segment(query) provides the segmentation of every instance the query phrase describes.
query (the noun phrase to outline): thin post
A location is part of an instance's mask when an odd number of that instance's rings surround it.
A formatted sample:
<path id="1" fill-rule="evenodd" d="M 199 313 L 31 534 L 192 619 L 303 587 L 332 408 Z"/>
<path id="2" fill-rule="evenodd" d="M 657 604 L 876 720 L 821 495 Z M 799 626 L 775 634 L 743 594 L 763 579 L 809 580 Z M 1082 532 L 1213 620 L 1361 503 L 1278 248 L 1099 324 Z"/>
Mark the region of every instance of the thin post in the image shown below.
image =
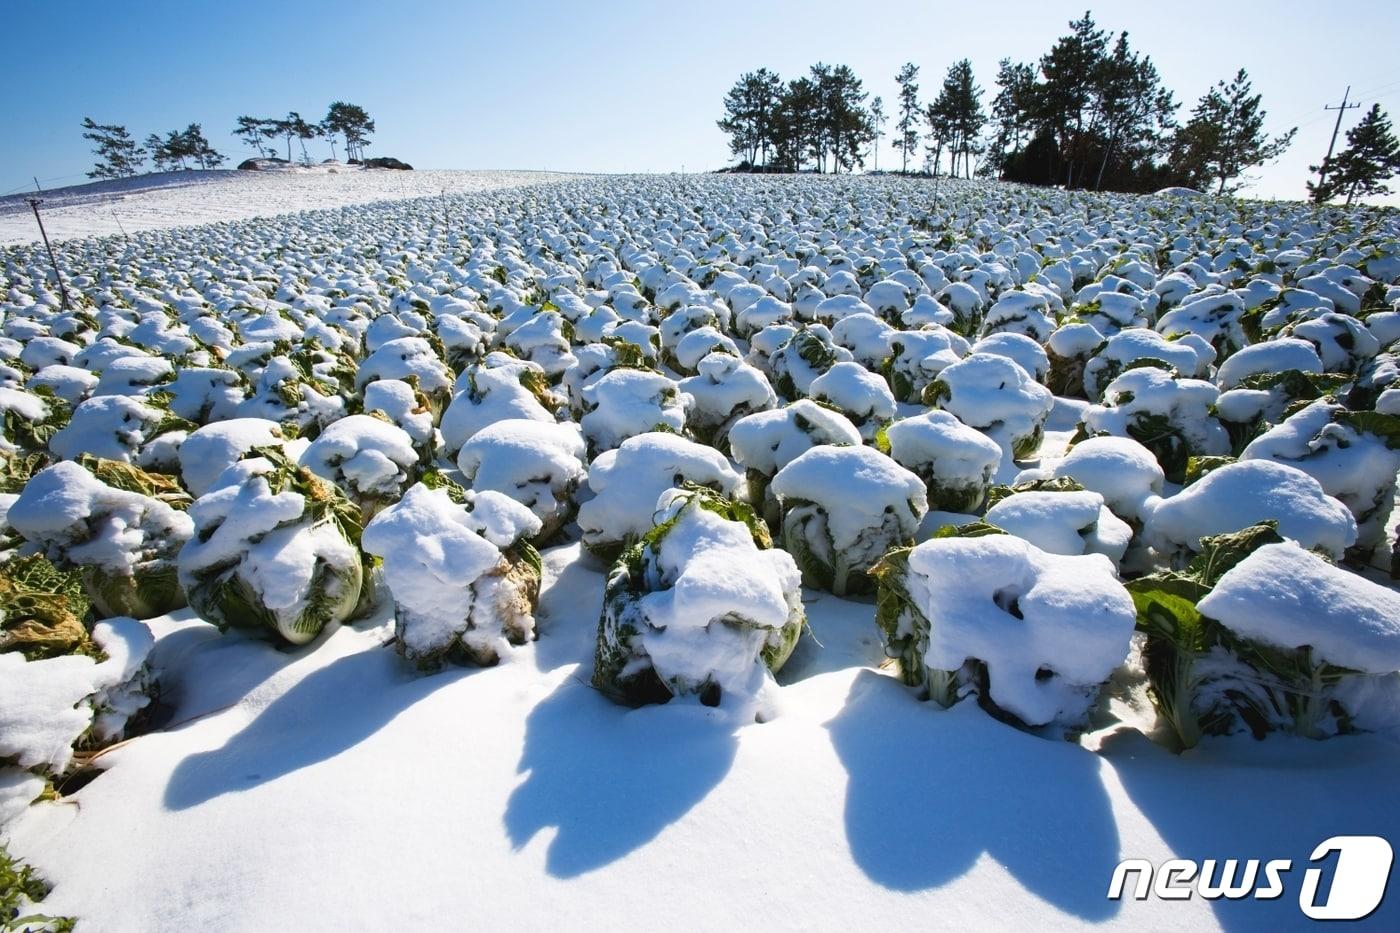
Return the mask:
<path id="1" fill-rule="evenodd" d="M 1324 110 L 1337 110 L 1338 114 L 1325 159 L 1319 168 L 1319 176 L 1318 189 L 1320 192 L 1325 183 L 1329 161 L 1332 157 L 1343 116 L 1346 110 L 1355 108 L 1360 106 L 1360 102 L 1348 104 L 1350 86 L 1347 87 L 1340 105 L 1336 107 L 1325 105 Z"/>
<path id="2" fill-rule="evenodd" d="M 28 200 L 37 222 L 59 286 L 60 291 L 62 308 L 66 311 L 71 309 L 69 298 L 64 281 L 58 266 L 55 255 L 48 238 L 38 208 L 41 202 L 39 198 L 29 198 Z"/>

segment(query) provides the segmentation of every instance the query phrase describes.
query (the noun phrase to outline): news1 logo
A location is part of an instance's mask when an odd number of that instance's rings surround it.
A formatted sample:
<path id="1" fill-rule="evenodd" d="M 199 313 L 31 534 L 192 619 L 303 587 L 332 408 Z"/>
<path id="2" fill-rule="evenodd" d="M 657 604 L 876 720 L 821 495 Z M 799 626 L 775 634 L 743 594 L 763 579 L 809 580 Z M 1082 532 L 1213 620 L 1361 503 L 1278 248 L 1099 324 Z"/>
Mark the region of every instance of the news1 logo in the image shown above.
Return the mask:
<path id="1" fill-rule="evenodd" d="M 1210 860 L 1170 859 L 1155 867 L 1144 859 L 1125 859 L 1115 868 L 1107 893 L 1109 900 L 1120 900 L 1125 894 L 1136 900 L 1144 900 L 1150 895 L 1162 900 L 1187 900 L 1196 895 L 1207 900 L 1275 900 L 1287 893 L 1285 878 L 1294 868 L 1291 859 Z M 1322 867 L 1306 867 L 1298 894 L 1298 906 L 1304 915 L 1314 920 L 1351 921 L 1367 918 L 1383 903 L 1394 858 L 1390 843 L 1380 836 L 1335 836 L 1323 841 L 1313 851 L 1308 862 Z M 1330 887 L 1322 887 L 1331 860 Z"/>

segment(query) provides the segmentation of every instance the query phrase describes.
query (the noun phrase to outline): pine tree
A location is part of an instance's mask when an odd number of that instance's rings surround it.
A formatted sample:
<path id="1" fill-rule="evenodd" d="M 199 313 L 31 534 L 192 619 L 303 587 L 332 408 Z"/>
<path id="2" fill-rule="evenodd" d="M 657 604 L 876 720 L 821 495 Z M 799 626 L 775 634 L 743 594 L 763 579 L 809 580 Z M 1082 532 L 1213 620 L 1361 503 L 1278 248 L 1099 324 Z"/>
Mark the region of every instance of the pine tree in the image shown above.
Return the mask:
<path id="1" fill-rule="evenodd" d="M 321 123 L 323 127 L 341 134 L 344 140 L 347 159 L 353 161 L 363 157 L 363 148 L 369 144 L 368 136 L 375 131 L 375 124 L 364 109 L 357 105 L 336 101 L 330 105 L 327 115 Z"/>
<path id="2" fill-rule="evenodd" d="M 755 166 L 760 145 L 757 121 L 754 111 L 752 89 L 757 77 L 751 71 L 741 76 L 726 94 L 724 101 L 725 114 L 717 123 L 718 127 L 729 136 L 729 146 L 732 155 L 742 156 L 742 162 L 750 167 Z"/>
<path id="3" fill-rule="evenodd" d="M 945 94 L 941 94 L 926 106 L 924 115 L 927 126 L 927 142 L 925 146 L 925 165 L 931 174 L 938 175 L 941 171 L 942 156 L 944 148 L 949 146 L 952 131 L 951 108 L 950 101 Z"/>
<path id="4" fill-rule="evenodd" d="M 154 167 L 157 172 L 173 171 L 181 167 L 178 156 L 172 152 L 166 141 L 161 138 L 158 134 L 152 133 L 145 140 L 144 147 L 151 159 Z"/>
<path id="5" fill-rule="evenodd" d="M 980 151 L 978 139 L 986 122 L 986 117 L 981 104 L 982 89 L 976 85 L 970 61 L 964 58 L 949 68 L 940 97 L 945 98 L 944 115 L 948 125 L 951 165 L 951 174 L 956 176 L 961 162 L 964 177 L 971 177 L 970 163 L 972 156 Z"/>
<path id="6" fill-rule="evenodd" d="M 882 137 L 882 129 L 887 119 L 883 107 L 883 99 L 879 96 L 875 96 L 870 105 L 869 115 L 872 132 L 873 146 L 872 145 L 873 170 L 878 171 L 878 154 L 880 141 Z"/>
<path id="7" fill-rule="evenodd" d="M 1252 85 L 1245 70 L 1241 68 L 1229 84 L 1222 80 L 1202 97 L 1193 111 L 1190 121 L 1179 132 L 1173 146 L 1173 165 L 1181 176 L 1197 186 L 1215 182 L 1218 195 L 1234 190 L 1239 184 L 1230 184 L 1249 169 L 1278 157 L 1293 142 L 1296 127 L 1271 140 L 1262 132 L 1266 112 L 1260 108 L 1261 95 L 1252 93 Z"/>
<path id="8" fill-rule="evenodd" d="M 293 129 L 299 141 L 302 154 L 302 163 L 309 165 L 311 161 L 306 145 L 307 140 L 313 139 L 322 135 L 324 131 L 319 123 L 311 123 L 301 118 L 298 114 Z"/>
<path id="9" fill-rule="evenodd" d="M 201 124 L 193 123 L 179 134 L 181 154 L 194 160 L 202 170 L 216 168 L 225 161 L 225 157 L 213 149 L 208 140 L 203 136 Z"/>
<path id="10" fill-rule="evenodd" d="M 896 81 L 899 86 L 899 119 L 896 126 L 898 132 L 896 146 L 900 149 L 902 156 L 902 171 L 907 173 L 909 155 L 917 147 L 919 140 L 918 122 L 922 116 L 918 99 L 918 67 L 911 63 L 906 63 L 896 76 Z"/>
<path id="11" fill-rule="evenodd" d="M 744 73 L 727 94 L 724 102 L 726 115 L 716 123 L 730 138 L 730 152 L 751 167 L 767 163 L 774 141 L 774 118 L 782 83 L 778 76 L 764 67 L 755 72 Z"/>
<path id="12" fill-rule="evenodd" d="M 1107 33 L 1097 29 L 1090 13 L 1086 11 L 1084 18 L 1070 22 L 1071 34 L 1060 38 L 1039 64 L 1045 81 L 1037 90 L 1038 115 L 1044 128 L 1055 135 L 1064 167 L 1064 184 L 1073 188 L 1081 180 L 1076 173 L 1082 172 L 1086 154 L 1086 125 L 1092 117 L 1093 87 L 1107 48 Z"/>
<path id="13" fill-rule="evenodd" d="M 1395 137 L 1388 115 L 1375 103 L 1363 119 L 1346 133 L 1347 148 L 1319 166 L 1311 166 L 1310 171 L 1324 173 L 1320 184 L 1308 183 L 1311 200 L 1322 204 L 1345 193 L 1347 207 L 1357 198 L 1389 194 L 1386 182 L 1400 172 L 1400 141 Z"/>
<path id="14" fill-rule="evenodd" d="M 830 151 L 832 171 L 853 170 L 865 163 L 861 151 L 873 134 L 870 118 L 863 105 L 867 95 L 860 80 L 849 66 L 841 65 L 830 67 L 819 65 L 813 67 L 813 80 L 819 90 L 823 136 L 821 165 L 825 166 L 825 152 Z"/>
<path id="15" fill-rule="evenodd" d="M 800 172 L 815 145 L 814 140 L 820 129 L 820 100 L 818 89 L 808 77 L 789 80 L 780 95 L 775 114 L 775 159 L 784 171 Z"/>
<path id="16" fill-rule="evenodd" d="M 104 125 L 95 123 L 91 118 L 83 118 L 82 128 L 88 131 L 82 134 L 84 138 L 96 143 L 93 153 L 99 157 L 94 169 L 86 174 L 90 178 L 119 178 L 134 176 L 143 166 L 146 152 L 132 140 L 126 128 L 120 125 Z"/>
<path id="17" fill-rule="evenodd" d="M 258 157 L 264 155 L 263 147 L 261 141 L 264 136 L 264 131 L 270 121 L 250 116 L 239 116 L 237 120 L 238 127 L 231 134 L 241 137 L 248 145 L 254 149 Z"/>
<path id="18" fill-rule="evenodd" d="M 1149 57 L 1140 56 L 1129 47 L 1127 32 L 1121 32 L 1111 53 L 1101 59 L 1099 70 L 1094 82 L 1096 142 L 1101 152 L 1093 187 L 1097 190 L 1102 188 L 1106 171 L 1112 162 L 1125 167 L 1130 175 L 1151 174 L 1152 161 L 1165 147 L 1163 142 L 1174 128 L 1175 102 L 1171 93 L 1162 88 L 1156 68 Z"/>
<path id="19" fill-rule="evenodd" d="M 996 129 L 989 146 L 989 158 L 983 162 L 982 170 L 1004 176 L 1010 158 L 1021 151 L 1030 134 L 1036 71 L 1031 65 L 1014 63 L 1009 59 L 1001 59 L 997 76 L 998 92 L 992 103 L 992 114 Z"/>

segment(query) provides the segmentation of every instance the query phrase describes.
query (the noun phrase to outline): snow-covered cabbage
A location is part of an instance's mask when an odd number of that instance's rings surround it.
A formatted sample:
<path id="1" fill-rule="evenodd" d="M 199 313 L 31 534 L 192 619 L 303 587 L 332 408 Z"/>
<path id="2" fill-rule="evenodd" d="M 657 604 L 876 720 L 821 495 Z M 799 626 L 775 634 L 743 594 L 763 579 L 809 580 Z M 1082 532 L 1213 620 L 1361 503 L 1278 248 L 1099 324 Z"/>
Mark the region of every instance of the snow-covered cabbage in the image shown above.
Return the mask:
<path id="1" fill-rule="evenodd" d="M 90 651 L 58 654 L 30 660 L 20 651 L 0 651 L 0 759 L 43 774 L 61 774 L 71 766 L 74 751 L 100 748 L 124 738 L 150 703 L 155 687 L 155 675 L 147 663 L 155 640 L 146 626 L 134 619 L 121 617 L 96 623 L 91 631 Z"/>
<path id="2" fill-rule="evenodd" d="M 63 461 L 33 476 L 7 514 L 6 522 L 58 567 L 80 569 L 87 594 L 100 617 L 132 616 L 145 619 L 182 607 L 186 602 L 176 578 L 175 557 L 192 532 L 191 519 L 184 511 L 190 500 L 171 478 L 147 473 L 128 464 L 83 456 L 80 462 Z"/>
<path id="3" fill-rule="evenodd" d="M 0 566 L 0 653 L 17 652 L 32 661 L 73 654 L 98 657 L 101 651 L 92 640 L 88 624 L 90 603 L 78 571 L 62 571 L 42 555 L 8 556 Z"/>
<path id="4" fill-rule="evenodd" d="M 1257 736 L 1280 729 L 1315 738 L 1367 728 L 1368 719 L 1392 723 L 1400 713 L 1400 695 L 1394 673 L 1400 666 L 1400 595 L 1340 568 L 1280 537 L 1272 522 L 1205 539 L 1200 553 L 1183 571 L 1152 574 L 1128 583 L 1146 639 L 1142 655 L 1153 701 L 1176 744 L 1186 749 L 1196 745 L 1202 736 L 1249 732 Z"/>
<path id="5" fill-rule="evenodd" d="M 1358 522 L 1358 536 L 1354 546 L 1364 560 L 1382 543 L 1395 498 L 1397 473 L 1400 469 L 1400 417 L 1372 412 L 1353 412 L 1336 403 L 1322 399 L 1307 406 L 1249 444 L 1241 454 L 1242 460 L 1270 460 L 1296 467 L 1316 479 L 1326 493 L 1344 503 Z"/>
<path id="6" fill-rule="evenodd" d="M 999 332 L 984 337 L 971 346 L 969 352 L 1004 356 L 1016 362 L 1038 382 L 1044 383 L 1048 375 L 1049 363 L 1047 353 L 1039 343 L 1019 333 Z"/>
<path id="7" fill-rule="evenodd" d="M 873 441 L 878 431 L 894 417 L 896 410 L 895 398 L 884 379 L 854 362 L 838 362 L 812 381 L 808 395 L 813 401 L 830 405 L 839 410 L 858 428 L 864 441 Z"/>
<path id="8" fill-rule="evenodd" d="M 523 419 L 509 419 L 492 424 L 473 435 L 461 448 L 456 461 L 468 486 L 477 491 L 491 490 L 505 495 L 528 508 L 542 524 L 537 538 L 543 542 L 557 533 L 575 514 L 574 497 L 587 472 L 585 444 L 577 427 L 571 424 L 552 424 Z"/>
<path id="9" fill-rule="evenodd" d="M 693 401 L 686 418 L 686 428 L 699 440 L 722 450 L 727 449 L 729 430 L 736 421 L 748 415 L 773 408 L 777 403 L 777 398 L 764 374 L 756 368 L 743 362 L 738 356 L 725 352 L 713 352 L 701 359 L 697 365 L 697 374 L 681 380 L 678 389 Z"/>
<path id="10" fill-rule="evenodd" d="M 807 585 L 840 595 L 870 591 L 874 584 L 867 572 L 889 549 L 909 545 L 928 506 L 924 483 L 918 476 L 872 448 L 822 445 L 808 450 L 782 468 L 773 479 L 772 490 L 782 509 L 782 540 L 784 548 L 793 555 Z"/>
<path id="11" fill-rule="evenodd" d="M 1188 297 L 1156 322 L 1155 329 L 1169 340 L 1193 335 L 1207 341 L 1223 358 L 1250 343 L 1241 321 L 1245 311 L 1244 300 L 1235 292 L 1219 292 L 1212 294 L 1199 294 Z"/>
<path id="12" fill-rule="evenodd" d="M 1065 477 L 1072 479 L 1085 488 L 1101 495 L 1109 509 L 1140 531 L 1150 500 L 1161 498 L 1165 477 L 1163 471 L 1149 450 L 1130 438 L 1100 436 L 1086 439 L 1073 446 L 1065 457 L 1041 467 L 1021 472 L 1016 479 L 1017 484 L 1042 479 Z"/>
<path id="13" fill-rule="evenodd" d="M 572 332 L 572 328 L 557 311 L 548 311 L 537 314 L 519 326 L 512 329 L 503 344 L 521 358 L 539 364 L 547 376 L 557 378 L 575 362 L 567 334 Z"/>
<path id="14" fill-rule="evenodd" d="M 161 388 L 169 397 L 168 408 L 173 415 L 199 425 L 204 425 L 234 418 L 246 397 L 240 373 L 226 369 L 190 367 L 178 370 L 171 381 Z"/>
<path id="15" fill-rule="evenodd" d="M 132 463 L 148 468 L 160 465 L 172 455 L 184 438 L 196 426 L 131 396 L 93 396 L 74 409 L 71 420 L 50 438 L 49 450 L 63 460 L 74 460 L 85 454 L 106 459 Z M 173 442 L 169 449 L 161 447 L 164 440 Z"/>
<path id="16" fill-rule="evenodd" d="M 535 638 L 534 610 L 538 597 L 541 569 L 540 557 L 525 539 L 540 532 L 540 521 L 526 507 L 495 491 L 470 492 L 445 480 L 431 480 L 413 485 L 398 502 L 384 509 L 363 529 L 364 550 L 383 559 L 384 578 L 395 602 L 395 643 L 404 655 L 426 669 L 449 659 L 484 665 L 494 665 L 511 645 L 520 645 Z"/>
<path id="17" fill-rule="evenodd" d="M 1086 392 L 1085 371 L 1088 361 L 1103 343 L 1103 337 L 1092 325 L 1084 323 L 1067 323 L 1051 334 L 1045 345 L 1048 364 L 1048 370 L 1045 384 L 1056 396 L 1088 397 Z"/>
<path id="18" fill-rule="evenodd" d="M 1321 315 L 1292 323 L 1279 332 L 1281 336 L 1301 339 L 1312 344 L 1317 351 L 1326 372 L 1355 373 L 1381 350 L 1380 343 L 1361 321 L 1347 314 L 1326 313 Z"/>
<path id="19" fill-rule="evenodd" d="M 886 451 L 897 463 L 919 476 L 926 485 L 928 505 L 931 510 L 971 514 L 980 508 L 987 489 L 1002 458 L 1001 448 L 983 433 L 967 426 L 946 410 L 930 410 L 921 415 L 899 420 L 888 426 L 877 440 L 877 446 Z"/>
<path id="20" fill-rule="evenodd" d="M 1256 438 L 1310 401 L 1333 395 L 1348 383 L 1348 376 L 1338 374 L 1315 374 L 1295 369 L 1244 376 L 1237 387 L 1221 393 L 1214 405 L 1214 414 L 1226 430 L 1233 453 L 1239 454 Z"/>
<path id="21" fill-rule="evenodd" d="M 1053 311 L 1045 294 L 1031 291 L 1010 291 L 1001 295 L 986 314 L 981 330 L 986 334 L 1004 333 L 1021 335 L 1043 344 L 1056 327 Z"/>
<path id="22" fill-rule="evenodd" d="M 352 415 L 332 423 L 303 451 L 299 463 L 313 473 L 335 484 L 360 508 L 365 520 L 373 516 L 382 506 L 395 502 L 420 471 L 419 456 L 410 435 L 386 419 L 370 415 Z"/>
<path id="23" fill-rule="evenodd" d="M 591 410 L 581 418 L 580 424 L 591 451 L 595 454 L 614 449 L 631 437 L 654 431 L 682 432 L 686 425 L 687 412 L 692 404 L 691 397 L 680 391 L 675 381 L 657 372 L 633 369 L 615 369 L 583 390 L 584 399 Z"/>
<path id="24" fill-rule="evenodd" d="M 356 387 L 362 389 L 370 382 L 381 379 L 399 379 L 414 378 L 420 391 L 430 400 L 436 412 L 441 412 L 449 401 L 453 386 L 453 375 L 426 338 L 414 336 L 405 336 L 388 341 L 376 349 L 359 364 L 355 378 Z"/>
<path id="25" fill-rule="evenodd" d="M 337 386 L 315 378 L 289 356 L 278 355 L 271 358 L 254 381 L 251 394 L 238 408 L 239 417 L 265 418 L 295 428 L 299 434 L 313 436 L 346 413 L 346 402 L 337 394 Z M 96 397 L 85 404 L 98 401 Z"/>
<path id="26" fill-rule="evenodd" d="M 821 325 L 810 325 L 798 330 L 779 348 L 771 354 L 768 364 L 773 381 L 773 387 L 780 396 L 790 401 L 795 401 L 808 394 L 813 380 L 839 362 L 850 361 L 854 358 L 850 351 L 835 344 L 829 330 Z"/>
<path id="27" fill-rule="evenodd" d="M 1202 380 L 1179 378 L 1172 372 L 1149 365 L 1128 369 L 1104 389 L 1100 403 L 1085 410 L 1075 436 L 1076 440 L 1103 435 L 1133 438 L 1153 453 L 1169 481 L 1183 481 L 1187 460 L 1194 456 L 1216 456 L 1230 454 L 1229 436 L 1210 410 L 1220 393 L 1213 384 Z"/>
<path id="28" fill-rule="evenodd" d="M 543 372 L 537 365 L 515 361 L 492 354 L 484 362 L 467 368 L 457 380 L 457 390 L 442 417 L 440 426 L 445 450 L 452 457 L 471 436 L 489 424 L 506 419 L 526 419 L 550 423 L 556 420 L 548 405 L 552 400 Z"/>
<path id="29" fill-rule="evenodd" d="M 1083 725 L 1103 683 L 1128 654 L 1134 626 L 1134 604 L 1103 555 L 1066 556 L 1048 553 L 1026 541 L 988 526 L 965 534 L 953 529 L 915 547 L 892 551 L 873 571 L 879 582 L 877 618 L 889 657 L 897 659 L 903 680 L 945 708 L 971 695 L 992 714 L 1020 725 L 1076 727 Z"/>
<path id="30" fill-rule="evenodd" d="M 307 644 L 327 625 L 347 619 L 356 608 L 367 580 L 359 549 L 360 511 L 332 484 L 291 461 L 279 448 L 258 448 L 249 457 L 231 465 L 189 509 L 195 533 L 180 550 L 178 560 L 179 582 L 199 616 L 219 626 L 266 630 L 292 644 Z"/>
<path id="31" fill-rule="evenodd" d="M 765 524 L 746 505 L 694 486 L 665 492 L 655 504 L 655 525 L 621 556 L 609 573 L 598 637 L 593 682 L 597 688 L 625 703 L 664 702 L 674 696 L 697 696 L 703 704 L 735 710 L 737 715 L 767 715 L 773 675 L 791 655 L 805 623 L 798 570 L 789 554 L 773 547 Z"/>
<path id="32" fill-rule="evenodd" d="M 1082 487 L 1071 479 L 1065 478 L 997 488 L 992 491 L 984 520 L 1053 554 L 1076 555 L 1095 553 L 1107 556 L 1117 568 L 1122 561 L 1133 536 L 1133 528 L 1109 510 L 1102 495 Z"/>
<path id="33" fill-rule="evenodd" d="M 206 425 L 190 433 L 179 449 L 180 475 L 186 489 L 195 497 L 204 494 L 225 469 L 255 448 L 276 445 L 286 441 L 288 433 L 277 422 L 256 418 L 233 418 L 228 420 Z"/>
<path id="34" fill-rule="evenodd" d="M 726 458 L 713 449 L 675 435 L 661 432 L 651 432 L 630 438 L 615 449 L 600 454 L 590 465 L 587 484 L 595 496 L 582 504 L 577 515 L 585 548 L 609 563 L 633 540 L 650 531 L 658 497 L 668 489 L 691 483 L 710 488 L 726 496 L 734 496 L 742 479 Z"/>
<path id="35" fill-rule="evenodd" d="M 1093 355 L 1084 365 L 1084 397 L 1091 401 L 1098 401 L 1107 386 L 1133 365 L 1158 365 L 1189 377 L 1196 377 L 1203 368 L 1201 350 L 1183 341 L 1170 341 L 1155 331 L 1145 328 L 1130 328 L 1115 334 L 1093 351 Z"/>
<path id="36" fill-rule="evenodd" d="M 1315 479 L 1293 466 L 1262 459 L 1231 463 L 1213 470 L 1171 498 L 1149 501 L 1142 533 L 1147 544 L 1175 560 L 1200 550 L 1202 538 L 1237 531 L 1264 521 L 1277 522 L 1280 533 L 1308 548 L 1319 548 L 1338 559 L 1357 539 L 1356 520 L 1342 503 L 1327 494 Z"/>
<path id="37" fill-rule="evenodd" d="M 19 452 L 32 453 L 49 449 L 52 438 L 61 432 L 71 417 L 66 404 L 58 399 L 50 390 L 39 388 L 29 391 L 0 386 L 0 425 L 3 429 L 0 439 L 0 452 L 11 453 Z"/>
<path id="38" fill-rule="evenodd" d="M 944 328 L 930 326 L 920 330 L 894 332 L 889 338 L 889 357 L 882 363 L 881 370 L 898 401 L 909 403 L 919 402 L 925 389 L 941 371 L 959 360 L 969 349 L 964 338 Z"/>
<path id="39" fill-rule="evenodd" d="M 1222 363 L 1216 372 L 1216 383 L 1222 390 L 1236 387 L 1248 377 L 1260 374 L 1293 371 L 1315 374 L 1323 373 L 1323 364 L 1312 344 L 1296 338 L 1281 338 L 1267 343 L 1248 346 L 1235 353 Z"/>
<path id="40" fill-rule="evenodd" d="M 441 444 L 441 436 L 436 426 L 440 410 L 435 410 L 431 399 L 418 388 L 416 376 L 403 379 L 380 379 L 367 383 L 363 390 L 363 406 L 366 414 L 381 414 L 409 435 L 422 461 L 429 462 Z"/>
<path id="41" fill-rule="evenodd" d="M 924 393 L 924 403 L 949 411 L 966 424 L 986 434 L 1014 458 L 1028 457 L 1037 449 L 1043 436 L 1044 423 L 1054 405 L 1054 397 L 1046 387 L 1038 383 L 1017 363 L 1005 356 L 977 353 L 968 356 L 944 369 Z"/>

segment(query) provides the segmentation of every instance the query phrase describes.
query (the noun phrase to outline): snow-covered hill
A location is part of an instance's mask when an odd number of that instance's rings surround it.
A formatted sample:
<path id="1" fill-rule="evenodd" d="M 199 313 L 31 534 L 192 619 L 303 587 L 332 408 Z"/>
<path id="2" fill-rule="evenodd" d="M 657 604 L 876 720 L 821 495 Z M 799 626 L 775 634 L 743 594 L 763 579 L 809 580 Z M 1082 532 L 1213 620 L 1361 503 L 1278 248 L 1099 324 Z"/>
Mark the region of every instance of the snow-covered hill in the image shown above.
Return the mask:
<path id="1" fill-rule="evenodd" d="M 570 177 L 553 173 L 506 171 L 422 171 L 362 170 L 352 165 L 276 171 L 198 170 L 159 173 L 56 189 L 42 193 L 41 213 L 51 241 L 83 237 L 129 234 L 148 229 L 162 229 L 382 201 L 479 191 L 545 182 Z M 28 200 L 32 193 L 0 197 L 0 245 L 37 242 L 39 234 Z"/>

